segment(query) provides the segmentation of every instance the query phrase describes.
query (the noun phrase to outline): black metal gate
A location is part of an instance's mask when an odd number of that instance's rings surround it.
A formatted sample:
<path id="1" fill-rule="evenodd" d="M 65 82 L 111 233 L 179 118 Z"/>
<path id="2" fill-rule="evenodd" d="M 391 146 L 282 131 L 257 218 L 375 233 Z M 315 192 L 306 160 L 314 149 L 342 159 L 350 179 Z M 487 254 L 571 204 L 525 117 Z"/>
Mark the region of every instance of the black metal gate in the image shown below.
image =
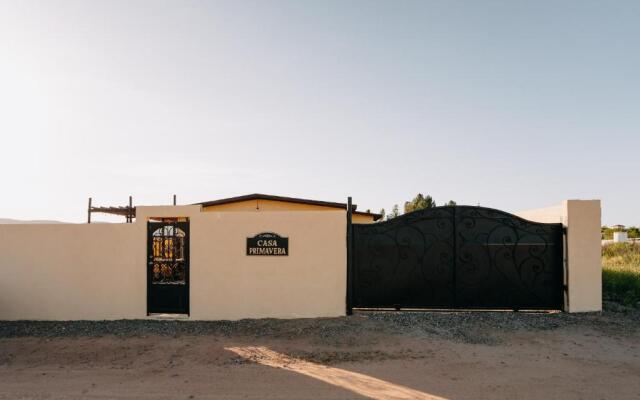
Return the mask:
<path id="1" fill-rule="evenodd" d="M 563 224 L 549 224 L 532 222 L 502 211 L 482 207 L 464 206 L 430 208 L 412 212 L 384 222 L 371 224 L 352 224 L 350 231 L 349 281 L 348 307 L 367 308 L 496 309 L 537 310 L 562 309 L 564 300 L 563 247 Z"/>
<path id="2" fill-rule="evenodd" d="M 189 222 L 148 222 L 147 273 L 147 313 L 166 313 L 189 314 Z"/>

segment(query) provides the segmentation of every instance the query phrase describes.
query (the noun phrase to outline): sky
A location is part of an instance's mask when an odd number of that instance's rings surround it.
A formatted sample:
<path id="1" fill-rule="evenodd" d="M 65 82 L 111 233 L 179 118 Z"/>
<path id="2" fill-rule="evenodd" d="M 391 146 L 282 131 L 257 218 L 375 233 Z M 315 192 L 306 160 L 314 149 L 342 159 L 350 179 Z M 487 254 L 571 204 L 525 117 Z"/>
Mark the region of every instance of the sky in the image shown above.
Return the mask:
<path id="1" fill-rule="evenodd" d="M 255 192 L 341 202 L 351 195 L 360 210 L 388 210 L 420 193 L 432 195 L 438 204 L 448 201 L 515 211 L 554 205 L 565 199 L 602 199 L 603 224 L 640 225 L 640 22 L 640 2 L 636 1 L 290 1 L 0 1 L 0 218 L 86 221 L 87 198 L 92 196 L 94 205 L 125 205 L 132 194 L 135 204 L 170 204 L 175 193 L 180 205 Z"/>

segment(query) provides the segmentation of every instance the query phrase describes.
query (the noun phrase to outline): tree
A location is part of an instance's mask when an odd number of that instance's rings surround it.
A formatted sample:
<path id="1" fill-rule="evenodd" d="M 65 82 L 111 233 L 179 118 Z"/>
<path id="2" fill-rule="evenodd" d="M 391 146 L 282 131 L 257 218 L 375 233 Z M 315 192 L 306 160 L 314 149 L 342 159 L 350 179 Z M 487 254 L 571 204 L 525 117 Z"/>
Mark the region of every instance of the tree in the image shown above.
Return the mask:
<path id="1" fill-rule="evenodd" d="M 391 214 L 390 213 L 387 217 L 387 219 L 390 219 L 395 218 L 399 216 L 399 208 L 397 204 L 395 204 L 392 209 Z"/>
<path id="2" fill-rule="evenodd" d="M 414 199 L 408 202 L 404 202 L 404 212 L 406 213 L 414 211 L 423 209 L 436 207 L 436 203 L 430 195 L 424 196 L 419 192 Z"/>
<path id="3" fill-rule="evenodd" d="M 448 200 L 450 201 L 444 205 L 447 206 L 455 206 L 458 204 L 454 201 L 452 200 Z"/>
<path id="4" fill-rule="evenodd" d="M 379 213 L 380 213 L 381 217 L 380 219 L 381 221 L 385 219 L 386 215 L 385 210 L 386 209 L 382 208 Z"/>

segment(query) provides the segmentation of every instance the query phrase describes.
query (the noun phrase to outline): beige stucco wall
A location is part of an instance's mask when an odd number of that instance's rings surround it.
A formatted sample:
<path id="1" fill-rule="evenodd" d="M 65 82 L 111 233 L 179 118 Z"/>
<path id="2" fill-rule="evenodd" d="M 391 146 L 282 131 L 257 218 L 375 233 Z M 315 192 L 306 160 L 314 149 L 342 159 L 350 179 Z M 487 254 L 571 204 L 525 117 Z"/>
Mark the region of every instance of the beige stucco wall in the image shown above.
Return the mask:
<path id="1" fill-rule="evenodd" d="M 370 215 L 353 213 L 352 216 L 352 223 L 365 224 L 369 223 L 373 223 L 375 222 L 373 218 L 374 217 Z M 343 213 L 346 214 L 346 211 Z"/>
<path id="2" fill-rule="evenodd" d="M 346 219 L 346 210 L 341 210 L 331 207 L 312 204 L 297 203 L 288 201 L 281 201 L 261 199 L 254 199 L 214 205 L 201 207 L 204 212 L 225 212 L 230 211 L 234 212 L 238 211 L 257 212 L 288 211 L 319 211 L 330 212 L 341 211 Z M 352 218 L 353 223 L 373 223 L 374 219 L 373 215 L 365 213 L 354 212 Z"/>
<path id="3" fill-rule="evenodd" d="M 346 227 L 345 212 L 333 211 L 250 213 L 204 213 L 202 218 L 193 219 L 190 227 L 192 250 L 191 267 L 191 314 L 194 319 L 232 319 L 241 317 L 277 317 L 282 318 L 344 315 L 346 310 Z M 246 238 L 265 231 L 272 231 L 289 238 L 289 257 L 246 256 Z"/>
<path id="4" fill-rule="evenodd" d="M 346 272 L 346 220 L 344 211 L 275 212 L 265 213 L 242 212 L 226 213 L 210 212 L 201 214 L 199 206 L 137 207 L 137 222 L 129 224 L 4 225 L 0 225 L 0 293 L 0 319 L 56 320 L 146 318 L 146 220 L 151 217 L 190 217 L 190 297 L 191 319 L 229 319 L 271 317 L 279 318 L 336 316 L 345 314 Z M 273 231 L 289 238 L 289 257 L 246 256 L 246 238 L 262 231 Z"/>
<path id="5" fill-rule="evenodd" d="M 30 319 L 35 320 L 114 319 L 125 318 L 141 318 L 146 316 L 145 224 L 56 224 L 52 225 L 0 225 L 0 314 L 2 320 Z"/>
<path id="6" fill-rule="evenodd" d="M 566 227 L 566 222 L 564 218 L 566 206 L 564 202 L 563 203 L 556 205 L 544 208 L 522 211 L 514 213 L 521 217 L 532 221 L 546 223 L 563 223 Z"/>
<path id="7" fill-rule="evenodd" d="M 570 312 L 600 311 L 602 307 L 602 278 L 601 255 L 601 206 L 599 200 L 566 200 L 562 204 L 542 209 L 523 211 L 515 214 L 533 221 L 551 223 L 556 222 L 561 223 L 567 228 L 567 235 L 565 252 L 566 266 L 566 279 L 568 286 L 568 294 L 565 298 L 565 309 Z"/>
<path id="8" fill-rule="evenodd" d="M 182 206 L 136 206 L 136 223 L 142 222 L 143 223 L 153 218 L 161 218 L 184 217 L 192 218 L 201 215 L 202 209 L 200 205 L 186 205 Z"/>
<path id="9" fill-rule="evenodd" d="M 0 320 L 29 319 L 36 320 L 119 319 L 146 318 L 146 222 L 149 218 L 174 217 L 190 217 L 190 297 L 191 319 L 228 319 L 274 317 L 280 318 L 336 316 L 345 314 L 346 274 L 346 210 L 330 210 L 297 212 L 279 211 L 260 213 L 249 211 L 225 212 L 201 212 L 200 206 L 137 207 L 137 218 L 134 224 L 104 224 L 0 225 Z M 567 310 L 573 312 L 601 310 L 600 204 L 598 200 L 568 200 L 558 206 L 516 213 L 522 217 L 539 222 L 562 222 L 568 229 L 566 257 L 568 284 Z M 289 257 L 246 256 L 246 238 L 264 231 L 272 231 L 289 238 Z"/>

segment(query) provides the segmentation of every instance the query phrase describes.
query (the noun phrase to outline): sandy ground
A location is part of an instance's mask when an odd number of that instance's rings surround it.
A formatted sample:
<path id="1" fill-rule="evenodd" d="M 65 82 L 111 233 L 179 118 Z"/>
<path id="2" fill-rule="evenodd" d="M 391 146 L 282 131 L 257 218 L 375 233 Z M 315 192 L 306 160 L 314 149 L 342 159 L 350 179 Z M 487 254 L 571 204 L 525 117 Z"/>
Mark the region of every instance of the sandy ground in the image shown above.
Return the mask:
<path id="1" fill-rule="evenodd" d="M 443 334 L 423 329 L 417 321 L 372 321 L 366 316 L 351 316 L 346 326 L 342 319 L 291 321 L 272 329 L 266 334 L 231 332 L 153 334 L 132 334 L 28 336 L 8 335 L 0 338 L 0 399 L 115 399 L 361 399 L 365 398 L 406 399 L 640 399 L 640 322 L 626 321 L 622 330 L 613 322 L 629 317 L 613 314 L 604 319 L 594 316 L 535 329 L 518 323 L 490 329 L 485 322 L 476 332 L 470 327 L 465 336 Z M 329 334 L 318 326 L 342 326 Z M 465 316 L 465 326 L 473 326 L 473 317 Z"/>

